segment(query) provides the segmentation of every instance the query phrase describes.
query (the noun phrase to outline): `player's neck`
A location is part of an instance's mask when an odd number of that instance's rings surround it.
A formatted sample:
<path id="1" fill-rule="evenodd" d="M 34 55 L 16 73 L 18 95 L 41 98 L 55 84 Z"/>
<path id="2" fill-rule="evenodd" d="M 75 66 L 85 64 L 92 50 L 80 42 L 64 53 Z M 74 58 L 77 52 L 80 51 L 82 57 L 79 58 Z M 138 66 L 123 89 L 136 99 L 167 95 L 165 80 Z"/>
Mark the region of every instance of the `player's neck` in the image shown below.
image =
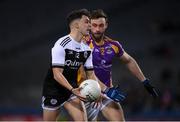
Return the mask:
<path id="1" fill-rule="evenodd" d="M 83 37 L 84 36 L 80 33 L 76 31 L 71 31 L 69 35 L 76 41 L 80 43 Z"/>
<path id="2" fill-rule="evenodd" d="M 103 39 L 99 40 L 95 40 L 96 45 L 100 46 L 104 45 L 104 43 Z"/>
<path id="3" fill-rule="evenodd" d="M 99 38 L 95 38 L 92 33 L 91 37 L 97 46 L 101 46 L 104 45 L 104 35 L 103 35 Z"/>
<path id="4" fill-rule="evenodd" d="M 104 39 L 103 41 L 104 36 L 100 37 L 102 38 L 96 39 L 96 38 L 92 36 L 93 39 L 96 45 L 100 46 L 104 45 Z"/>

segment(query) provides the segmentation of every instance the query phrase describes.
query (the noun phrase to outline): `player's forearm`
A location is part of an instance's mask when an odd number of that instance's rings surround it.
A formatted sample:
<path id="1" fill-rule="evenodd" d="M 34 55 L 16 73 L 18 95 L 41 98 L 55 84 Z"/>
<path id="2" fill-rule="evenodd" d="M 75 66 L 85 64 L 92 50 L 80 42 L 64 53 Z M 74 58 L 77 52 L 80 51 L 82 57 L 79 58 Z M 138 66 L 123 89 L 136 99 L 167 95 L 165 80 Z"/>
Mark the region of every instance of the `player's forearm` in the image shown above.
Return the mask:
<path id="1" fill-rule="evenodd" d="M 63 75 L 60 71 L 57 70 L 59 69 L 53 69 L 54 79 L 61 85 L 67 89 L 71 91 L 73 87 L 72 87 Z"/>
<path id="2" fill-rule="evenodd" d="M 146 79 L 143 73 L 135 60 L 131 57 L 131 59 L 129 61 L 126 65 L 131 73 L 141 81 L 144 81 Z"/>

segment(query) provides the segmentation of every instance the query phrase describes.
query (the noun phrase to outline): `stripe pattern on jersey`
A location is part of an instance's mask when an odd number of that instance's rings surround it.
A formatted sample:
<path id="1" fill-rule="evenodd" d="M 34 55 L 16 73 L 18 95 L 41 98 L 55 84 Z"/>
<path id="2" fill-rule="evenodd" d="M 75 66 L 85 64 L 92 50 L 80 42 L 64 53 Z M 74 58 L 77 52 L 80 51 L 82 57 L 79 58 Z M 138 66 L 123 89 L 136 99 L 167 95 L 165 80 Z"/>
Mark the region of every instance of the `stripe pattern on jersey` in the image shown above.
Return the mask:
<path id="1" fill-rule="evenodd" d="M 60 44 L 61 46 L 65 47 L 67 43 L 68 44 L 71 40 L 70 37 L 68 37 L 64 39 Z"/>

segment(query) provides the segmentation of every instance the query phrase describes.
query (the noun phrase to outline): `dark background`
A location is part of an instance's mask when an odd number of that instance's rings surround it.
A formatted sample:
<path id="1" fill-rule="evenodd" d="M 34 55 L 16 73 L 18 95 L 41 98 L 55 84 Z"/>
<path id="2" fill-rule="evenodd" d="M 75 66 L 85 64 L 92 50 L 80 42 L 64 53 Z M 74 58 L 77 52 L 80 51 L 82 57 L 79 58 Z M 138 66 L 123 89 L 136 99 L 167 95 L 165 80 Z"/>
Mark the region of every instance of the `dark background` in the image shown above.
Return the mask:
<path id="1" fill-rule="evenodd" d="M 33 0 L 18 0 L 14 1 L 10 0 L 0 0 L 0 84 L 0 120 L 7 120 L 11 118 L 15 120 L 22 120 L 24 116 L 36 116 L 32 120 L 36 118 L 41 119 L 42 110 L 41 107 L 41 94 L 43 81 L 49 65 L 50 50 L 57 39 L 68 33 L 65 17 L 71 11 L 75 9 L 86 8 L 90 10 L 101 8 L 108 14 L 110 22 L 107 32 L 110 37 L 121 42 L 124 48 L 129 54 L 135 58 L 144 73 L 161 92 L 161 96 L 155 100 L 146 92 L 141 83 L 128 72 L 124 65 L 120 64 L 119 60 L 114 60 L 113 71 L 113 76 L 114 84 L 120 84 L 120 88 L 128 94 L 126 99 L 122 104 L 124 111 L 127 120 L 180 120 L 180 92 L 179 88 L 180 82 L 180 58 L 179 54 L 180 50 L 180 0 L 93 0 L 41 0 L 37 1 Z"/>

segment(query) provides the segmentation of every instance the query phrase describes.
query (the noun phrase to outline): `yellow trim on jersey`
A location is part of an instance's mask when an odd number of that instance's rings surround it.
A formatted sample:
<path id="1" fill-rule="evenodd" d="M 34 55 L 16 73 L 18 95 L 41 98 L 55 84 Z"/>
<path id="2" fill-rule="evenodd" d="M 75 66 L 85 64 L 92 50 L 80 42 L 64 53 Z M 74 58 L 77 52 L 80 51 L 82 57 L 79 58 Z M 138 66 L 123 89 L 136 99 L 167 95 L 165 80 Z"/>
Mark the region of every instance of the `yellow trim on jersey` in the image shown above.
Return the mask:
<path id="1" fill-rule="evenodd" d="M 78 70 L 77 77 L 77 84 L 79 85 L 86 79 L 86 75 L 85 70 L 83 65 L 82 64 Z"/>
<path id="2" fill-rule="evenodd" d="M 111 46 L 117 55 L 119 52 L 119 48 L 117 46 L 113 45 L 111 45 Z"/>
<path id="3" fill-rule="evenodd" d="M 91 49 L 95 47 L 94 46 L 92 42 L 92 40 L 89 45 L 89 46 Z"/>
<path id="4" fill-rule="evenodd" d="M 79 86 L 82 81 L 82 75 L 80 70 L 78 70 L 77 79 L 77 83 Z"/>

